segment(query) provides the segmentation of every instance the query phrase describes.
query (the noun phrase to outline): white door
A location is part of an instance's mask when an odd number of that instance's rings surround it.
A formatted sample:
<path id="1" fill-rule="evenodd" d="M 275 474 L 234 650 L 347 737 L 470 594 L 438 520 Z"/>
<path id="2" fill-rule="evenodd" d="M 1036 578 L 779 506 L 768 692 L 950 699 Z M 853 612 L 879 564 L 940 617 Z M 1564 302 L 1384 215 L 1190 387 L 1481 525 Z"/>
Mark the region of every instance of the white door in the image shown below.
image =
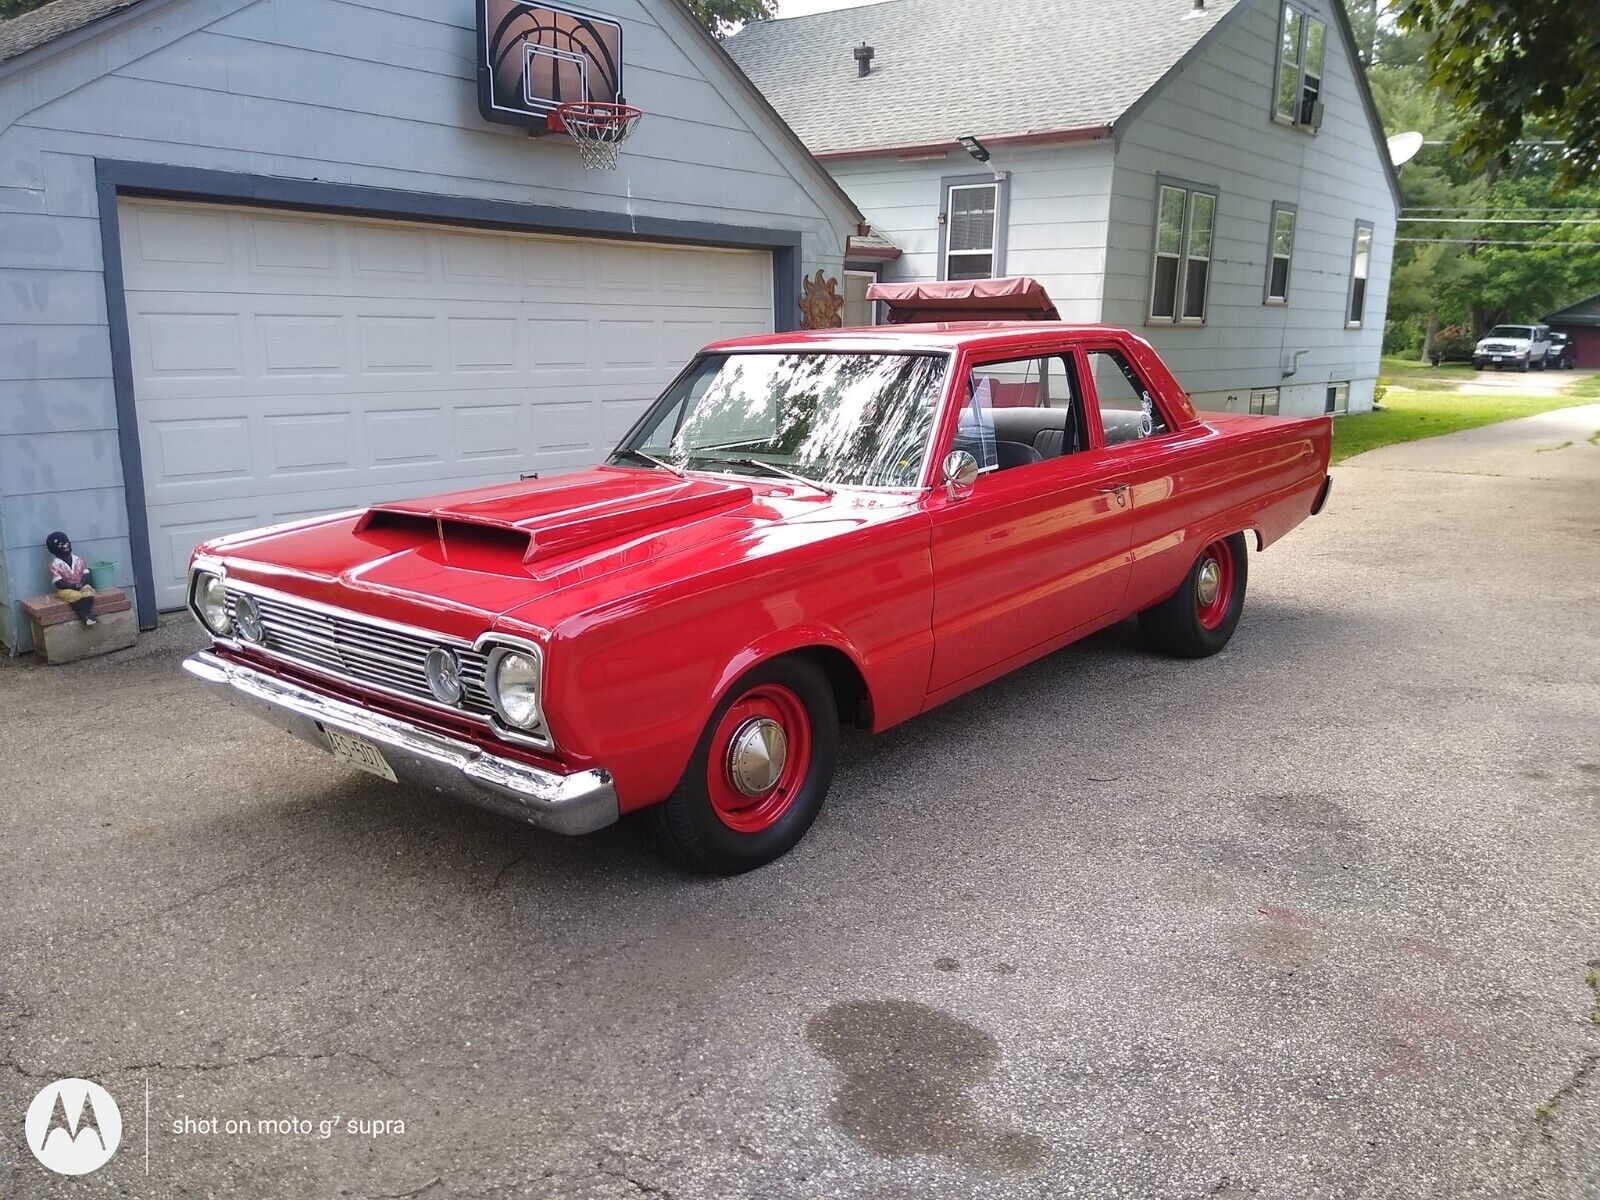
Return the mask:
<path id="1" fill-rule="evenodd" d="M 368 503 L 513 479 L 522 472 L 552 473 L 596 462 L 697 349 L 713 339 L 769 331 L 773 325 L 770 253 L 528 235 L 202 204 L 123 200 L 119 207 L 134 389 L 157 602 L 162 609 L 182 607 L 186 563 L 194 545 L 210 536 Z"/>

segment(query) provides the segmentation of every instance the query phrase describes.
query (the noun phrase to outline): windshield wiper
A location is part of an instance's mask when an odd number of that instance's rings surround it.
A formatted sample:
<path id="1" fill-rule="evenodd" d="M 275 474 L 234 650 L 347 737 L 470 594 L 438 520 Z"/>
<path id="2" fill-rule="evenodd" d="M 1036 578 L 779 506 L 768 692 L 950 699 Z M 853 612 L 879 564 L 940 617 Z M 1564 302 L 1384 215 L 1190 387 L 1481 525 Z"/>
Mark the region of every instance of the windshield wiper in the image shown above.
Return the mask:
<path id="1" fill-rule="evenodd" d="M 835 489 L 828 485 L 791 471 L 778 465 L 749 457 L 728 457 L 706 456 L 705 461 L 761 470 L 813 488 L 829 496 L 835 495 Z M 697 454 L 692 457 L 702 457 Z"/>
<path id="2" fill-rule="evenodd" d="M 682 468 L 644 452 L 633 448 L 618 448 L 612 452 L 611 458 L 630 458 L 638 460 L 668 471 L 681 479 L 686 478 L 686 473 Z"/>

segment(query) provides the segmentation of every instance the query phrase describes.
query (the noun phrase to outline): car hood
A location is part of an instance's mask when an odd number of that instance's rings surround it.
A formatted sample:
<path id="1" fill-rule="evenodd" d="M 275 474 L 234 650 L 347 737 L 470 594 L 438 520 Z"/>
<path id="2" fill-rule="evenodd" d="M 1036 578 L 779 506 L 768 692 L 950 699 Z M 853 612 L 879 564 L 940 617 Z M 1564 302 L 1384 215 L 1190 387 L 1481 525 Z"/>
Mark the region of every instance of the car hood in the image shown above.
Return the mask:
<path id="1" fill-rule="evenodd" d="M 231 577 L 342 607 L 475 636 L 489 620 L 515 612 L 520 623 L 546 627 L 575 606 L 554 602 L 563 593 L 584 592 L 584 606 L 607 596 L 632 596 L 660 584 L 847 532 L 914 504 L 915 494 L 843 491 L 831 496 L 796 483 L 699 475 L 680 478 L 664 470 L 601 467 L 542 480 L 525 481 L 373 507 L 304 525 L 236 535 L 202 546 L 200 554 L 224 559 Z"/>

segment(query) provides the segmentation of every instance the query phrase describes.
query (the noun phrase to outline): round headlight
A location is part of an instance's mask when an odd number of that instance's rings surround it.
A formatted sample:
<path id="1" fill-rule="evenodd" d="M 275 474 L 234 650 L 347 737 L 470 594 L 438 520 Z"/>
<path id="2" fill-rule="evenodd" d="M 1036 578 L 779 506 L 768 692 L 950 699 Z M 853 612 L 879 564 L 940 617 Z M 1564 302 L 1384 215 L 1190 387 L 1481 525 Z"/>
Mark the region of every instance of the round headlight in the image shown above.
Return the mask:
<path id="1" fill-rule="evenodd" d="M 444 703 L 455 704 L 461 700 L 464 692 L 461 676 L 459 659 L 455 652 L 445 647 L 434 647 L 427 655 L 424 664 L 428 685 L 435 698 Z"/>
<path id="2" fill-rule="evenodd" d="M 264 633 L 259 606 L 252 596 L 242 594 L 235 603 L 234 621 L 242 637 L 251 642 L 260 643 L 263 639 Z"/>
<path id="3" fill-rule="evenodd" d="M 225 588 L 220 577 L 209 574 L 202 574 L 196 585 L 195 593 L 197 609 L 203 623 L 210 632 L 219 637 L 227 636 L 232 631 L 232 623 L 228 615 Z"/>
<path id="4" fill-rule="evenodd" d="M 496 658 L 493 685 L 496 704 L 501 716 L 508 724 L 525 729 L 537 726 L 540 721 L 539 699 L 540 667 L 537 659 L 530 654 L 508 649 Z"/>

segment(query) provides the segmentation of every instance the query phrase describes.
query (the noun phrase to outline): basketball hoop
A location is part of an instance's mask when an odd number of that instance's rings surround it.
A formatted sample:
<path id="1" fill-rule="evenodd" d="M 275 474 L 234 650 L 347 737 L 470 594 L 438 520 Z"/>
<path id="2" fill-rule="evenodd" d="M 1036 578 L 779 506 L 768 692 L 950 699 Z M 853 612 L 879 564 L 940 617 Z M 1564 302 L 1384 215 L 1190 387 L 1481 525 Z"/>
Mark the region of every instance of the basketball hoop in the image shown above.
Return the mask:
<path id="1" fill-rule="evenodd" d="M 577 145 L 585 169 L 613 169 L 617 166 L 621 144 L 629 138 L 643 115 L 642 109 L 623 103 L 584 101 L 560 104 L 548 117 L 548 126 L 553 132 L 565 132 Z"/>

